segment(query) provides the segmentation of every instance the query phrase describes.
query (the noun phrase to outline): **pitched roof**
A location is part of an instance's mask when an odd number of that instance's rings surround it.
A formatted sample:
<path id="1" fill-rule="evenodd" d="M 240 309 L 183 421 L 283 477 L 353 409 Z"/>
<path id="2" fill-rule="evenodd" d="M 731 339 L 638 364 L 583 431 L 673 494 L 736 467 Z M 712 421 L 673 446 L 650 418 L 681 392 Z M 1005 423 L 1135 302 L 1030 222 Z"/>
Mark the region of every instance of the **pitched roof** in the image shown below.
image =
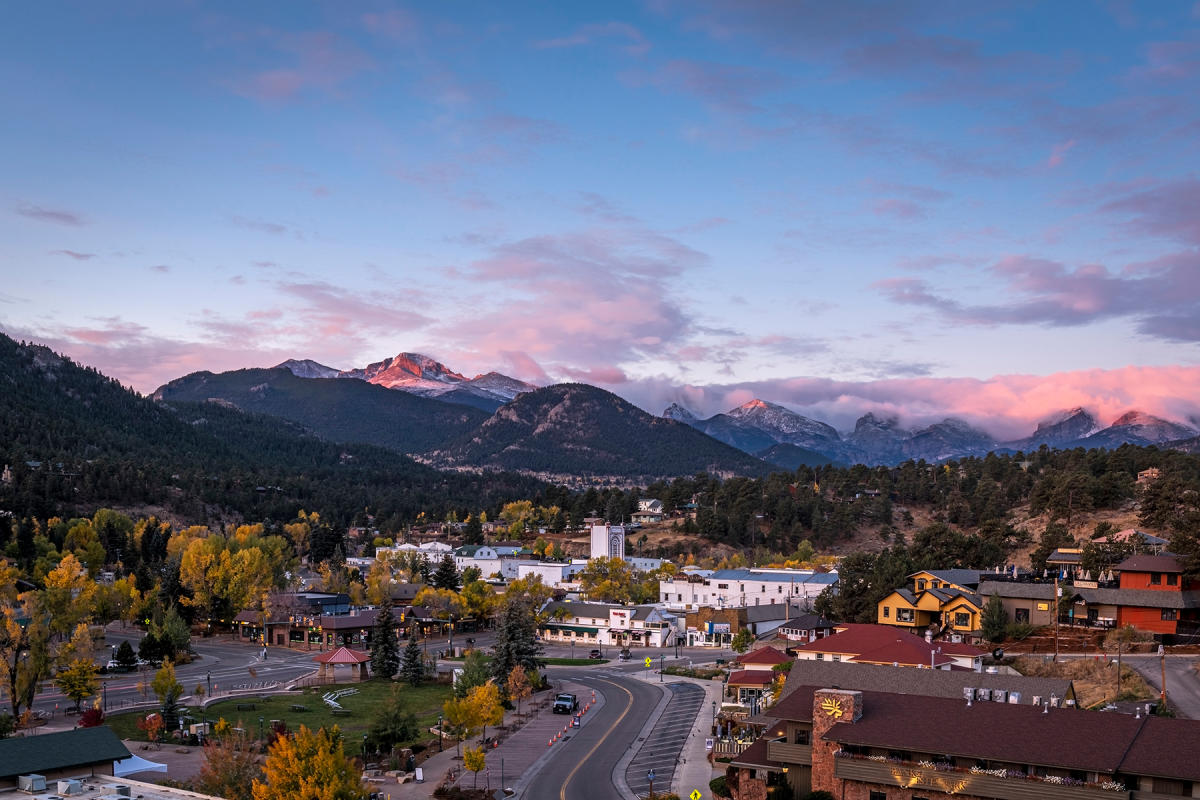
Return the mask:
<path id="1" fill-rule="evenodd" d="M 787 701 L 794 690 L 801 686 L 820 686 L 853 690 L 884 691 L 921 696 L 961 699 L 965 688 L 1003 689 L 1009 692 L 1020 692 L 1023 703 L 1031 703 L 1034 696 L 1049 700 L 1051 694 L 1064 699 L 1072 691 L 1072 681 L 1065 679 L 960 671 L 901 668 L 885 665 L 839 662 L 798 660 L 791 667 L 781 701 L 766 712 L 768 716 L 779 714 L 779 718 L 811 720 L 811 696 L 807 705 L 796 709 Z M 798 718 L 784 715 L 798 713 Z"/>
<path id="2" fill-rule="evenodd" d="M 355 614 L 327 615 L 321 615 L 320 623 L 323 630 L 336 630 L 364 628 L 373 626 L 379 613 L 379 609 L 358 609 Z"/>
<path id="3" fill-rule="evenodd" d="M 319 654 L 312 658 L 313 662 L 336 665 L 359 664 L 364 663 L 370 660 L 370 654 L 366 652 L 354 650 L 343 646 L 331 651 Z"/>
<path id="4" fill-rule="evenodd" d="M 732 766 L 743 767 L 754 769 L 764 769 L 779 770 L 783 765 L 779 762 L 767 759 L 768 741 L 767 737 L 760 737 L 730 762 Z"/>
<path id="5" fill-rule="evenodd" d="M 823 738 L 846 744 L 904 749 L 908 751 L 1038 765 L 1113 774 L 1145 721 L 1121 714 L 1105 714 L 1053 708 L 1046 713 L 1032 705 L 980 702 L 968 706 L 961 700 L 863 692 L 863 716 L 854 723 L 836 723 Z"/>
<path id="6" fill-rule="evenodd" d="M 0 779 L 10 779 L 18 775 L 47 772 L 124 759 L 131 755 L 127 748 L 107 725 L 53 733 L 0 740 Z"/>
<path id="7" fill-rule="evenodd" d="M 774 672 L 770 670 L 741 670 L 730 673 L 726 684 L 733 685 L 742 685 L 767 686 L 773 683 L 776 676 Z"/>
<path id="8" fill-rule="evenodd" d="M 912 578 L 919 574 L 926 573 L 932 575 L 941 581 L 956 584 L 960 586 L 970 586 L 979 583 L 982 571 L 978 570 L 964 569 L 947 569 L 945 570 L 923 570 L 917 573 L 914 573 L 908 577 Z"/>
<path id="9" fill-rule="evenodd" d="M 1183 573 L 1183 569 L 1177 558 L 1172 555 L 1134 555 L 1117 565 L 1114 569 L 1120 572 L 1130 571 L 1135 572 Z"/>
<path id="10" fill-rule="evenodd" d="M 938 648 L 942 643 L 929 643 L 920 637 L 892 626 L 848 623 L 842 626 L 840 631 L 831 636 L 794 647 L 795 652 L 827 653 L 848 656 L 857 662 L 894 663 L 915 666 L 946 665 L 950 660 L 944 653 L 938 654 Z M 982 655 L 982 651 L 968 647 L 957 654 Z"/>
<path id="11" fill-rule="evenodd" d="M 813 630 L 823 628 L 831 628 L 834 626 L 831 621 L 818 614 L 806 613 L 788 619 L 782 627 L 791 630 Z"/>
<path id="12" fill-rule="evenodd" d="M 758 664 L 773 665 L 785 663 L 792 661 L 790 657 L 771 646 L 764 646 L 746 653 L 736 658 L 734 662 L 742 664 Z"/>
<path id="13" fill-rule="evenodd" d="M 1200 608 L 1200 591 L 1193 590 L 1181 592 L 1145 589 L 1097 588 L 1076 588 L 1075 593 L 1087 603 L 1154 608 L 1180 609 L 1189 608 Z"/>
<path id="14" fill-rule="evenodd" d="M 1200 751 L 1200 724 L 1179 725 L 1180 720 L 1155 717 L 1148 717 L 1121 764 L 1122 772 L 1195 781 L 1200 781 L 1200 760 L 1194 757 Z M 1181 753 L 1189 754 L 1193 757 L 1180 758 Z M 1169 742 L 1171 747 L 1164 747 Z"/>
<path id="15" fill-rule="evenodd" d="M 1003 598 L 1050 600 L 1054 595 L 1054 585 L 1050 583 L 1032 583 L 997 580 L 989 580 L 980 583 L 979 594 L 986 597 L 996 594 Z"/>

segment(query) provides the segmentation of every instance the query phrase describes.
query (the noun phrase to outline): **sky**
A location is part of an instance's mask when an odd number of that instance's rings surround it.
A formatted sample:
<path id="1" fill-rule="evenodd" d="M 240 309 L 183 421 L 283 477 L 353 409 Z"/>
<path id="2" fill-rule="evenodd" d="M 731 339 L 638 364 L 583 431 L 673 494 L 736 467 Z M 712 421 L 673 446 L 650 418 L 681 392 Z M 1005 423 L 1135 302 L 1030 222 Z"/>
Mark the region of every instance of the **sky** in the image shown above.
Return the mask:
<path id="1" fill-rule="evenodd" d="M 864 411 L 897 415 L 910 424 L 954 415 L 1018 436 L 1055 411 L 1082 405 L 1107 422 L 1127 409 L 1200 420 L 1200 2 L 838 2 L 708 0 L 583 3 L 348 3 L 50 2 L 11 6 L 0 36 L 0 331 L 46 344 L 144 393 L 186 373 L 269 365 L 294 357 L 352 369 L 405 351 L 424 353 L 467 375 L 495 370 L 540 384 L 575 380 L 602 386 L 657 414 L 674 400 L 705 416 L 759 397 L 846 428 Z"/>

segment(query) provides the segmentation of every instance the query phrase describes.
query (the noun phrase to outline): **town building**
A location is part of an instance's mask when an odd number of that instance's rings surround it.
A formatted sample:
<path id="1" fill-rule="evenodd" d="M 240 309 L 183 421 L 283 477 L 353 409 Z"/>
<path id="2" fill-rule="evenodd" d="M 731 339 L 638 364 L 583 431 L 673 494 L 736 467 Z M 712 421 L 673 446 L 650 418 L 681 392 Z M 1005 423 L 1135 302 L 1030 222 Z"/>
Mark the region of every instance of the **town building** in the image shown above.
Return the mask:
<path id="1" fill-rule="evenodd" d="M 674 646 L 678 621 L 674 615 L 653 605 L 628 606 L 624 605 L 586 602 L 548 601 L 540 611 L 539 632 L 545 641 L 592 646 L 604 645 L 654 647 L 658 648 Z"/>
<path id="2" fill-rule="evenodd" d="M 682 611 L 708 607 L 713 608 L 740 607 L 791 602 L 809 610 L 820 592 L 837 583 L 837 572 L 826 573 L 809 570 L 753 568 L 716 570 L 707 575 L 702 572 L 678 575 L 660 582 L 659 594 L 661 602 L 669 608 Z"/>
<path id="3" fill-rule="evenodd" d="M 968 644 L 945 641 L 934 641 L 928 636 L 923 638 L 891 626 L 863 624 L 841 624 L 833 635 L 798 645 L 792 649 L 798 660 L 848 661 L 863 664 L 880 664 L 930 669 L 958 669 L 978 671 L 981 667 L 982 651 Z"/>
<path id="4" fill-rule="evenodd" d="M 590 529 L 590 547 L 589 554 L 590 558 L 598 558 L 603 557 L 621 559 L 625 559 L 625 540 L 626 528 L 621 525 L 593 524 Z"/>
<path id="5" fill-rule="evenodd" d="M 978 698 L 984 696 L 984 689 L 988 701 L 1024 703 L 1038 705 L 1047 700 L 1052 706 L 1075 707 L 1076 694 L 1073 682 L 1069 679 L 957 670 L 913 669 L 893 666 L 829 660 L 796 660 L 790 669 L 787 679 L 795 685 L 829 686 L 850 689 L 911 694 L 930 697 L 965 698 L 970 691 Z"/>
<path id="6" fill-rule="evenodd" d="M 949 570 L 924 570 L 908 576 L 912 587 L 895 590 L 877 604 L 877 623 L 920 632 L 930 629 L 939 632 L 946 631 L 968 637 L 978 633 L 980 627 L 983 601 L 977 591 L 981 574 L 978 570 L 953 569 Z"/>
<path id="7" fill-rule="evenodd" d="M 965 800 L 1141 800 L 1196 795 L 1200 787 L 1200 721 L 1070 710 L 1042 704 L 955 699 L 802 684 L 789 677 L 782 699 L 762 715 L 768 719 L 767 733 L 734 759 L 727 772 L 727 785 L 736 800 L 764 798 L 768 784 L 785 785 L 795 798 L 816 790 L 847 800 L 916 800 L 952 796 Z"/>
<path id="8" fill-rule="evenodd" d="M 33 736 L 21 736 L 0 740 L 0 788 L 15 789 L 21 776 L 35 774 L 42 777 L 47 783 L 61 779 L 114 775 L 114 762 L 131 757 L 129 750 L 108 726 L 99 726 Z"/>
<path id="9" fill-rule="evenodd" d="M 745 607 L 702 607 L 685 612 L 683 630 L 686 646 L 726 647 L 730 645 L 734 636 L 746 629 L 756 638 L 762 638 L 777 631 L 791 620 L 801 615 L 802 611 L 795 606 L 783 602 Z"/>

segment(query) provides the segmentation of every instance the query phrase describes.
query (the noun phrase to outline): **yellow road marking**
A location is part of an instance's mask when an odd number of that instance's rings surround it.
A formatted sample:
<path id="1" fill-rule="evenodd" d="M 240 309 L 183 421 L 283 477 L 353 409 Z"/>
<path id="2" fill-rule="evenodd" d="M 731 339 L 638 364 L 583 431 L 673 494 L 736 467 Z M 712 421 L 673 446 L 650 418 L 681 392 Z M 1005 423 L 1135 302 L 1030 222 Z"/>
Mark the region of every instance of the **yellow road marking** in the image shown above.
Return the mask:
<path id="1" fill-rule="evenodd" d="M 598 679 L 602 682 L 607 683 L 619 689 L 628 695 L 628 701 L 626 707 L 619 716 L 600 739 L 567 776 L 560 790 L 560 800 L 566 800 L 566 788 L 582 766 L 595 752 L 627 715 L 633 704 L 633 697 L 631 692 L 624 687 L 606 680 Z"/>

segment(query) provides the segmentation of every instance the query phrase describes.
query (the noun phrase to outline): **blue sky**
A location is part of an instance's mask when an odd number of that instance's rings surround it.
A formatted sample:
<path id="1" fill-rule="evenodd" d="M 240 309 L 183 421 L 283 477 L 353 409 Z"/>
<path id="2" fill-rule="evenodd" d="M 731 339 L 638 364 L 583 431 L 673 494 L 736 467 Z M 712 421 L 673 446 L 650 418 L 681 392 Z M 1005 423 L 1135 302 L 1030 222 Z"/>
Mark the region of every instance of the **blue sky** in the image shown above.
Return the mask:
<path id="1" fill-rule="evenodd" d="M 467 374 L 496 369 L 537 383 L 585 379 L 656 411 L 674 399 L 710 414 L 757 395 L 844 425 L 868 408 L 913 418 L 999 418 L 1015 430 L 1058 408 L 1083 404 L 1105 417 L 1134 405 L 1178 419 L 1196 413 L 1200 332 L 1200 3 L 922 3 L 662 2 L 637 3 L 249 4 L 229 3 L 24 4 L 11 9 L 0 37 L 3 169 L 0 194 L 0 330 L 48 343 L 144 392 L 190 371 L 267 365 L 302 356 L 347 369 L 405 351 L 424 352 Z"/>

